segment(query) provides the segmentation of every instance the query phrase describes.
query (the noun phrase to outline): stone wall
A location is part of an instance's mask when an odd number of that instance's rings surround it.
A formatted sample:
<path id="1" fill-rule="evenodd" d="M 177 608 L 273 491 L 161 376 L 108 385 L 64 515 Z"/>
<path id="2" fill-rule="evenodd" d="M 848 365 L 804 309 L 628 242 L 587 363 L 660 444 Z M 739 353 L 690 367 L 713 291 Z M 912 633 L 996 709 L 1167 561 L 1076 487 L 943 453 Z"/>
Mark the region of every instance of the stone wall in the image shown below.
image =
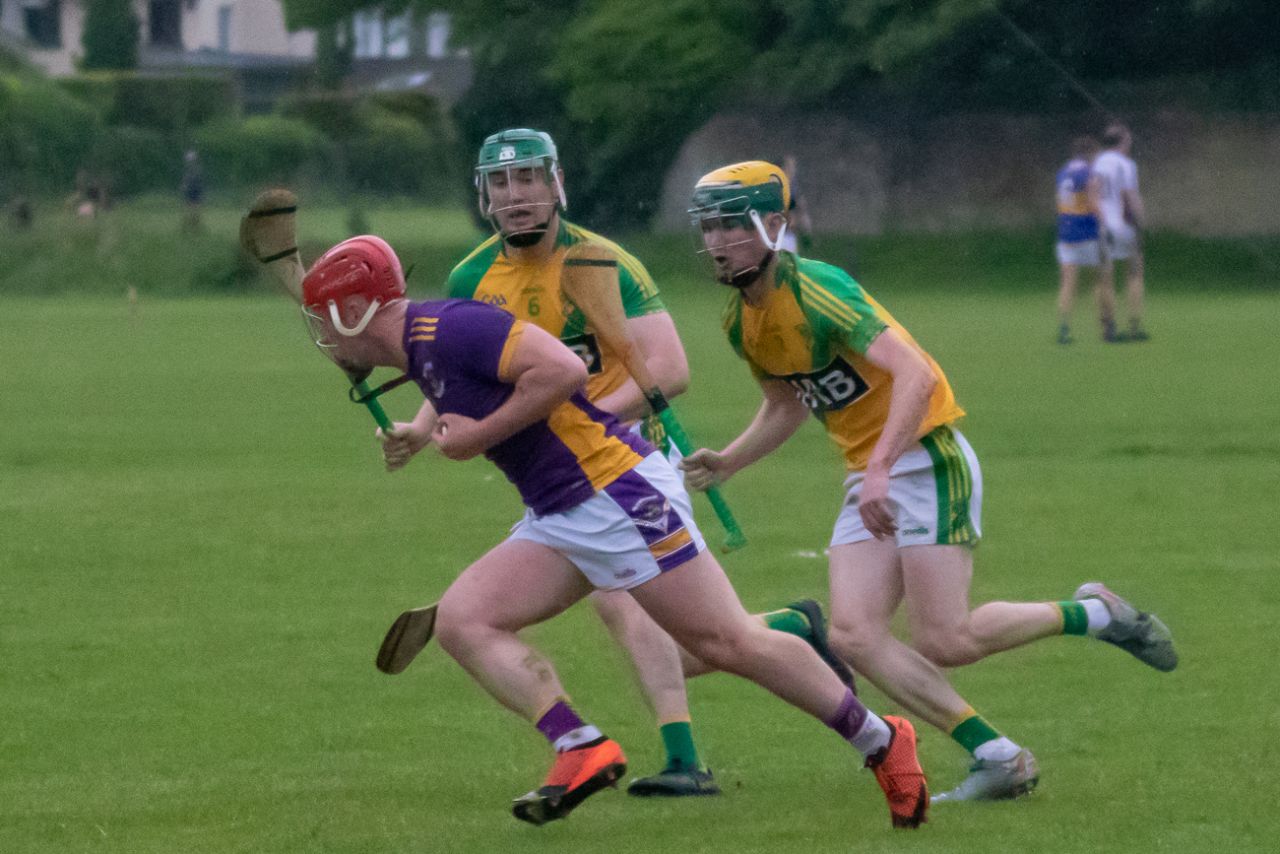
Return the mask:
<path id="1" fill-rule="evenodd" d="M 1054 173 L 1066 159 L 1070 139 L 1080 132 L 1101 130 L 1090 117 L 975 114 L 916 120 L 884 116 L 866 120 L 839 114 L 810 113 L 798 115 L 722 114 L 690 136 L 666 178 L 657 228 L 669 231 L 687 228 L 686 203 L 695 179 L 716 166 L 748 158 L 780 159 L 788 151 L 797 157 L 799 180 L 818 231 L 872 234 L 888 231 L 931 232 L 1049 227 L 1053 217 Z M 1280 234 L 1280 115 L 1228 114 L 1210 116 L 1167 109 L 1127 117 L 1135 135 L 1134 156 L 1151 227 L 1204 236 Z"/>

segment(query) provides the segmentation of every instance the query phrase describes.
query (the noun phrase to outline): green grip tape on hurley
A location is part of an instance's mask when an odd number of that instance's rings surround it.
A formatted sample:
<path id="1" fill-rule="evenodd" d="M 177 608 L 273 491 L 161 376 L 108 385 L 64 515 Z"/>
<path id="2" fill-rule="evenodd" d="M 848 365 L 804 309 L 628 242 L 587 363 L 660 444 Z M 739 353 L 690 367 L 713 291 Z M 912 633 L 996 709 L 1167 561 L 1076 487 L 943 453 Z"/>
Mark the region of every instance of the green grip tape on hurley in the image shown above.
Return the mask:
<path id="1" fill-rule="evenodd" d="M 364 404 L 378 425 L 385 433 L 389 433 L 393 428 L 392 423 L 381 406 L 376 397 L 365 381 L 352 382 L 357 401 Z"/>
<path id="2" fill-rule="evenodd" d="M 712 486 L 705 493 L 727 535 L 722 547 L 723 552 L 730 552 L 744 547 L 747 543 L 746 538 L 718 487 Z M 673 444 L 686 456 L 694 452 L 693 444 L 675 416 L 674 410 L 667 404 L 660 408 L 654 407 L 656 412 Z"/>

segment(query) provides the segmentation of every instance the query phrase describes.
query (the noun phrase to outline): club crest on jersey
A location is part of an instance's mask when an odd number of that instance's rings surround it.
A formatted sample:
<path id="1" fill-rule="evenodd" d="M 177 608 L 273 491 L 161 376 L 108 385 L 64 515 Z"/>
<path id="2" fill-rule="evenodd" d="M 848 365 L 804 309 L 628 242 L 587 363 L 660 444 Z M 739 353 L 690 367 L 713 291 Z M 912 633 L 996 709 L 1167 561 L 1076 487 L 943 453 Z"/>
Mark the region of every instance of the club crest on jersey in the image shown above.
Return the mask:
<path id="1" fill-rule="evenodd" d="M 500 149 L 498 158 L 499 162 L 505 162 L 514 160 L 516 157 L 516 150 L 514 146 L 507 145 Z"/>
<path id="2" fill-rule="evenodd" d="M 670 510 L 670 502 L 662 495 L 647 495 L 637 500 L 632 507 L 629 514 L 637 526 L 643 528 L 666 534 L 669 528 Z"/>

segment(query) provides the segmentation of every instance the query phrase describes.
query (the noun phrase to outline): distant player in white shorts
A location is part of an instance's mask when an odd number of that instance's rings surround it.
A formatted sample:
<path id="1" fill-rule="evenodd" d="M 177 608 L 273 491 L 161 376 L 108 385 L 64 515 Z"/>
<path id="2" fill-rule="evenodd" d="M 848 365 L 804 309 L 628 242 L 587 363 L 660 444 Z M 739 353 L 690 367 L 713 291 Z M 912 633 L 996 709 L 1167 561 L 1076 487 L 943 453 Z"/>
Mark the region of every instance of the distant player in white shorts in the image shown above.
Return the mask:
<path id="1" fill-rule="evenodd" d="M 1057 342 L 1064 345 L 1072 343 L 1070 324 L 1081 268 L 1091 268 L 1095 274 L 1095 291 L 1104 342 L 1117 341 L 1114 319 L 1114 291 L 1109 264 L 1102 264 L 1103 252 L 1100 242 L 1099 215 L 1099 180 L 1090 167 L 1099 150 L 1098 142 L 1090 136 L 1081 136 L 1072 141 L 1071 158 L 1058 172 L 1056 178 L 1057 233 L 1056 256 L 1059 268 L 1058 314 L 1059 324 Z"/>
<path id="2" fill-rule="evenodd" d="M 1124 124 L 1114 123 L 1107 128 L 1103 136 L 1104 151 L 1094 160 L 1093 169 L 1099 181 L 1099 209 L 1103 234 L 1104 262 L 1109 270 L 1113 261 L 1124 262 L 1129 329 L 1119 340 L 1138 342 L 1149 340 L 1143 325 L 1144 295 L 1144 261 L 1142 234 L 1146 220 L 1144 204 L 1138 189 L 1137 166 L 1129 155 L 1132 147 L 1132 134 Z"/>

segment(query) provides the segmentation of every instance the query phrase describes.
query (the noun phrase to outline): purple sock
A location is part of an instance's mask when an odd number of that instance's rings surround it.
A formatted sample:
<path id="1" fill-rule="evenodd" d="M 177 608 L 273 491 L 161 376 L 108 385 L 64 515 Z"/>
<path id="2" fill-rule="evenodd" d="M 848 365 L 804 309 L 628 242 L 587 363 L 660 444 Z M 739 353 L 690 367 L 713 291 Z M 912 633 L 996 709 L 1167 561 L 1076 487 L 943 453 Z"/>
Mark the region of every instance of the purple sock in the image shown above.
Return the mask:
<path id="1" fill-rule="evenodd" d="M 538 730 L 554 745 L 557 740 L 568 733 L 586 725 L 565 700 L 559 700 L 537 721 L 536 725 Z"/>
<path id="2" fill-rule="evenodd" d="M 868 712 L 865 706 L 858 700 L 850 689 L 846 689 L 845 696 L 836 712 L 825 723 L 847 741 L 852 739 L 862 727 L 868 716 Z"/>

